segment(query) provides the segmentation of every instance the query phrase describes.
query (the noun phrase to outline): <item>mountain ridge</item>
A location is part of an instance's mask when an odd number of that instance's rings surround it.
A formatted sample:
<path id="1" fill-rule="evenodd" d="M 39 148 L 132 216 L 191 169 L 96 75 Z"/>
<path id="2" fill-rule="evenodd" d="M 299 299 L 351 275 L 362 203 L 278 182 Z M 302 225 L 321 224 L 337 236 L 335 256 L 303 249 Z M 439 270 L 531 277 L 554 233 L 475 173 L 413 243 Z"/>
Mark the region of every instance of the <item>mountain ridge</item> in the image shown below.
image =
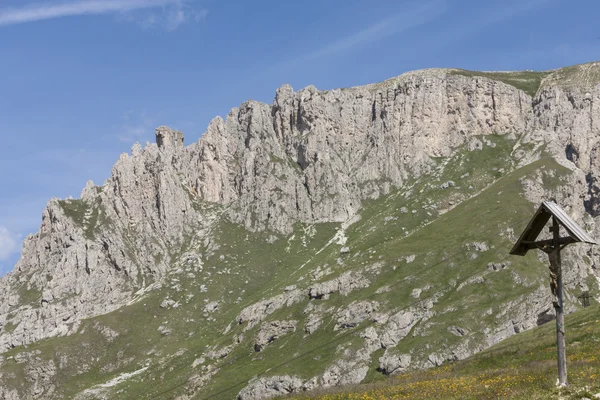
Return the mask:
<path id="1" fill-rule="evenodd" d="M 0 280 L 0 352 L 7 352 L 51 338 L 72 337 L 96 317 L 107 316 L 164 291 L 177 274 L 185 273 L 197 286 L 188 295 L 211 294 L 210 282 L 231 274 L 229 287 L 235 291 L 248 284 L 261 287 L 251 279 L 237 281 L 231 271 L 244 265 L 261 270 L 260 261 L 270 265 L 268 275 L 289 269 L 257 254 L 247 258 L 230 245 L 234 239 L 240 248 L 255 234 L 280 253 L 273 251 L 274 259 L 294 256 L 294 262 L 311 273 L 317 283 L 337 268 L 344 272 L 336 279 L 291 289 L 273 297 L 249 296 L 250 310 L 236 310 L 233 351 L 238 348 L 246 331 L 259 329 L 258 337 L 297 335 L 299 319 L 272 319 L 293 305 L 347 297 L 369 289 L 391 260 L 365 271 L 345 256 L 347 241 L 368 239 L 365 203 L 402 199 L 407 203 L 373 225 L 398 240 L 445 219 L 443 215 L 462 215 L 454 209 L 470 199 L 483 196 L 508 173 L 535 165 L 513 194 L 531 204 L 552 193 L 574 217 L 598 234 L 594 218 L 599 206 L 596 153 L 598 146 L 598 85 L 581 88 L 580 81 L 589 83 L 600 63 L 563 69 L 549 88 L 543 83 L 557 71 L 542 79 L 535 98 L 511 85 L 476 74 L 467 76 L 443 69 L 410 72 L 377 84 L 322 92 L 311 86 L 296 92 L 287 84 L 277 90 L 273 105 L 251 101 L 231 110 L 226 119 L 215 117 L 199 141 L 184 147 L 183 134 L 166 127 L 157 128 L 157 143 L 142 148 L 138 143 L 115 163 L 110 178 L 100 187 L 88 182 L 79 200 L 51 200 L 44 213 L 40 232 L 25 239 L 23 255 L 13 272 Z M 325 314 L 339 321 L 334 326 L 347 326 L 343 312 L 361 323 L 387 306 L 357 299 L 357 303 L 339 304 L 336 313 L 323 305 L 307 312 L 313 319 L 307 334 L 318 331 Z M 347 382 L 333 377 L 348 369 L 358 382 L 365 378 L 374 343 L 369 344 L 354 364 L 340 359 L 315 379 L 313 386 L 339 385 Z M 226 305 L 234 311 L 236 303 L 223 292 L 203 303 L 201 315 L 206 324 L 226 324 L 216 312 Z M 597 252 L 575 251 L 575 270 L 588 287 L 595 284 L 593 265 Z M 550 312 L 543 300 L 502 334 L 536 325 L 538 314 Z M 239 259 L 230 261 L 224 252 L 214 276 L 205 267 L 226 246 Z M 157 305 L 167 311 L 188 304 L 167 295 Z M 216 366 L 190 387 L 200 390 L 219 372 Z M 427 324 L 428 309 L 411 311 L 417 327 Z M 524 301 L 531 306 L 535 296 L 548 300 L 541 288 Z M 318 246 L 310 257 L 301 246 L 312 241 Z M 401 221 L 406 230 L 388 231 L 392 221 Z M 414 354 L 413 368 L 431 365 Z M 162 336 L 173 335 L 165 323 L 158 328 Z M 266 286 L 258 293 L 278 293 L 277 288 Z M 339 226 L 360 216 L 359 225 Z M 575 83 L 573 89 L 564 89 L 560 80 Z M 408 209 L 412 197 L 423 208 Z M 248 387 L 255 398 L 269 395 Z M 170 287 L 177 293 L 185 290 L 174 281 Z M 411 318 L 397 312 L 388 318 Z M 290 275 L 280 277 L 291 288 Z M 383 323 L 379 335 L 386 335 L 387 323 Z M 248 321 L 255 321 L 239 332 L 235 331 Z M 301 379 L 300 389 L 314 379 Z M 313 265 L 320 258 L 329 266 Z M 456 350 L 463 357 L 472 350 Z M 262 350 L 264 339 L 253 344 Z M 559 177 L 570 176 L 570 186 Z M 304 242 L 293 244 L 297 234 Z M 286 239 L 291 249 L 279 245 Z M 431 185 L 440 176 L 448 179 Z M 522 214 L 528 208 L 518 202 Z M 429 197 L 413 191 L 417 187 Z M 383 245 L 375 240 L 372 249 Z M 386 248 L 385 259 L 392 251 Z"/>

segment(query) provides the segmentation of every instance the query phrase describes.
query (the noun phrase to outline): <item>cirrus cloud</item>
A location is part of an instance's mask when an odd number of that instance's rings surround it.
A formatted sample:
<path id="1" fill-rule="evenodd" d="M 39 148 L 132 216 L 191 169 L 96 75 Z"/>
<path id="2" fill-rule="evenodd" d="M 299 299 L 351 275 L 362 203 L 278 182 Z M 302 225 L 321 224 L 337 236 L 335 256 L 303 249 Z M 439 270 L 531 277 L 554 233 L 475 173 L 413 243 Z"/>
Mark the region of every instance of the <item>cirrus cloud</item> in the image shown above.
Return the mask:
<path id="1" fill-rule="evenodd" d="M 7 260 L 17 252 L 18 252 L 19 236 L 11 232 L 6 228 L 0 225 L 0 261 L 4 261 Z"/>
<path id="2" fill-rule="evenodd" d="M 199 10 L 191 6 L 189 1 L 183 0 L 81 0 L 73 1 L 34 3 L 25 4 L 18 7 L 6 8 L 0 8 L 0 26 L 20 24 L 58 18 L 91 15 L 114 14 L 125 14 L 129 19 L 138 21 L 143 27 L 152 27 L 161 26 L 170 31 L 176 29 L 185 22 L 200 21 L 207 15 L 207 11 L 203 9 Z M 133 13 L 141 11 L 160 10 L 146 15 L 141 20 L 132 17 Z"/>

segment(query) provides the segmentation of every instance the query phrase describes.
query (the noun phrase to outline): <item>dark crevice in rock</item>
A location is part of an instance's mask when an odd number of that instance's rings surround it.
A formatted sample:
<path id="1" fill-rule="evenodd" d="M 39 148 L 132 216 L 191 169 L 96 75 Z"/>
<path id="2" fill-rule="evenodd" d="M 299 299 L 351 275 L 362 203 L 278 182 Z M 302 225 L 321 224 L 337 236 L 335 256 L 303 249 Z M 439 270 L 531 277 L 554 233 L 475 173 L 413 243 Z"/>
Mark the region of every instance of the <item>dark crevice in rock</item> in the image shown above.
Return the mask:
<path id="1" fill-rule="evenodd" d="M 566 146 L 565 150 L 566 158 L 570 161 L 576 163 L 579 157 L 579 153 L 575 147 L 570 143 Z"/>
<path id="2" fill-rule="evenodd" d="M 571 104 L 574 109 L 578 108 L 577 107 L 576 104 L 575 99 L 572 93 L 568 92 L 567 94 L 567 98 L 568 100 Z"/>
<path id="3" fill-rule="evenodd" d="M 372 107 L 372 112 L 371 121 L 374 123 L 377 117 L 376 106 L 376 100 L 373 100 Z"/>
<path id="4" fill-rule="evenodd" d="M 304 170 L 308 167 L 309 163 L 306 156 L 306 148 L 302 145 L 300 145 L 297 150 L 297 159 L 296 163 L 299 165 L 302 170 Z"/>

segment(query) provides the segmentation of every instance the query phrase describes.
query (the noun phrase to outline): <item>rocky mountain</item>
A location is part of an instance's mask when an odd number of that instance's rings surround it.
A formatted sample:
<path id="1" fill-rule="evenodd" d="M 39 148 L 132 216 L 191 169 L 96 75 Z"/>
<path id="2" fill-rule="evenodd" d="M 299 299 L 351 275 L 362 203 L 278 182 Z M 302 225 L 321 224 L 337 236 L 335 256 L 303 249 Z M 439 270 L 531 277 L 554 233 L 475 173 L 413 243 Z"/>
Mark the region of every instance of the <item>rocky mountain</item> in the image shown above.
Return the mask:
<path id="1" fill-rule="evenodd" d="M 0 399 L 106 398 L 257 399 L 316 388 L 368 381 L 376 375 L 428 367 L 474 354 L 509 336 L 553 319 L 545 258 L 533 253 L 522 259 L 508 256 L 508 250 L 542 199 L 553 198 L 587 230 L 600 237 L 600 163 L 596 153 L 600 146 L 600 62 L 544 72 L 478 72 L 450 69 L 417 70 L 377 84 L 322 92 L 311 86 L 296 92 L 289 86 L 278 88 L 273 105 L 250 101 L 213 120 L 199 141 L 185 147 L 183 133 L 164 127 L 156 129 L 156 144 L 136 145 L 116 162 L 110 178 L 100 187 L 88 182 L 79 199 L 49 200 L 39 231 L 24 241 L 22 256 L 13 272 L 0 280 Z M 571 246 L 565 257 L 567 298 L 570 311 L 578 308 L 577 295 L 586 290 L 598 296 L 598 251 L 588 246 Z"/>

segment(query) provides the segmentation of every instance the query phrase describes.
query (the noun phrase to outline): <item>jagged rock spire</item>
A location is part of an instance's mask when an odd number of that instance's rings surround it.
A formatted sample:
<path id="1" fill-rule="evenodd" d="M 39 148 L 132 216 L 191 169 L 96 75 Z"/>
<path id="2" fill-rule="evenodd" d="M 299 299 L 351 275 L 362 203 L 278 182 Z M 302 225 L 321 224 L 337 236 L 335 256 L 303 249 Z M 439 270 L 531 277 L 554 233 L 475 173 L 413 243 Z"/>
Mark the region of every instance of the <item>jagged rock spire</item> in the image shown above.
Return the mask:
<path id="1" fill-rule="evenodd" d="M 183 133 L 165 126 L 161 126 L 155 129 L 156 135 L 156 142 L 159 148 L 184 148 L 184 135 Z"/>

